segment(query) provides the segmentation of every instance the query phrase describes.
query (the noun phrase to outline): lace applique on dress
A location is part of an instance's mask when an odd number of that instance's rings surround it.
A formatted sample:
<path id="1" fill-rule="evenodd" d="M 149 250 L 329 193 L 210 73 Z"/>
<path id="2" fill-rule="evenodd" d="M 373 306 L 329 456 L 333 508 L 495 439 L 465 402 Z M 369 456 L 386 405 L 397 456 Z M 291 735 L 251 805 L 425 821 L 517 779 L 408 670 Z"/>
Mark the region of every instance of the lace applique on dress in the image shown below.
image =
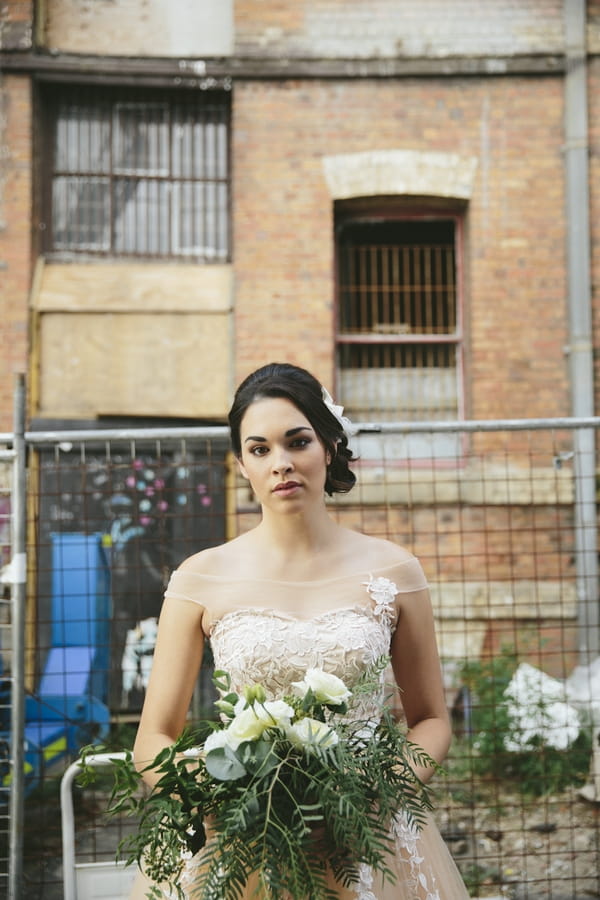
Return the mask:
<path id="1" fill-rule="evenodd" d="M 369 581 L 364 583 L 371 598 L 374 603 L 373 612 L 373 616 L 383 618 L 391 625 L 395 620 L 394 598 L 399 592 L 395 583 L 386 578 L 382 577 L 374 578 L 371 576 Z"/>
<path id="2" fill-rule="evenodd" d="M 407 877 L 402 883 L 403 888 L 408 891 L 411 898 L 423 900 L 441 900 L 436 881 L 435 875 L 420 851 L 419 834 L 417 828 L 409 823 L 404 815 L 398 814 L 392 821 L 391 832 L 399 858 L 403 859 L 407 867 Z M 357 896 L 357 900 L 378 900 L 373 888 L 374 877 L 372 867 L 365 863 L 361 863 L 358 867 L 358 880 L 352 889 Z"/>
<path id="3" fill-rule="evenodd" d="M 399 855 L 405 858 L 409 866 L 409 878 L 406 885 L 414 892 L 415 897 L 423 897 L 423 900 L 441 900 L 436 884 L 436 879 L 429 865 L 426 872 L 424 868 L 425 859 L 419 852 L 419 834 L 417 828 L 409 822 L 404 815 L 399 814 L 394 817 L 392 824 L 392 831 Z"/>
<path id="4" fill-rule="evenodd" d="M 353 890 L 357 895 L 357 900 L 377 900 L 376 895 L 372 892 L 373 880 L 373 874 L 372 869 L 368 864 L 360 863 L 358 867 L 359 881 L 353 886 Z"/>

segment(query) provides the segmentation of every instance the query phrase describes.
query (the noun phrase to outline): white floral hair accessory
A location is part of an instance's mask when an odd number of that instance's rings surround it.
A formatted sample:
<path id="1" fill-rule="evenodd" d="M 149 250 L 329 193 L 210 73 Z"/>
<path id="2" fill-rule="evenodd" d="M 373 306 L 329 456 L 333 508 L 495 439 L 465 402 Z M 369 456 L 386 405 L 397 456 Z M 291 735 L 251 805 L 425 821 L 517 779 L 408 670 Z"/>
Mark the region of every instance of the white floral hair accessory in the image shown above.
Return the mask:
<path id="1" fill-rule="evenodd" d="M 344 407 L 340 405 L 335 404 L 332 397 L 324 386 L 322 386 L 322 396 L 323 402 L 338 422 L 345 434 L 349 437 L 357 433 L 357 430 L 349 418 L 344 416 L 343 413 Z"/>

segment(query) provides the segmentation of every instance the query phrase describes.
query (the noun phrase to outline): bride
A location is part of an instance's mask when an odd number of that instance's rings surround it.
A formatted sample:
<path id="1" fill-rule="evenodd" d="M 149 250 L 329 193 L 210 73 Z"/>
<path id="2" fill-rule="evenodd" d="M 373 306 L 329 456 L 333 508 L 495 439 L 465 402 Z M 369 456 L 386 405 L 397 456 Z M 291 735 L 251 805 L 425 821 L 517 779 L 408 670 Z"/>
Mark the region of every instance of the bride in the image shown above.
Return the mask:
<path id="1" fill-rule="evenodd" d="M 250 682 L 260 682 L 274 697 L 303 677 L 308 667 L 318 666 L 351 683 L 384 652 L 390 654 L 410 739 L 439 764 L 447 753 L 451 737 L 427 585 L 420 564 L 410 552 L 386 540 L 364 535 L 340 526 L 326 509 L 325 494 L 350 491 L 355 481 L 346 429 L 349 424 L 318 381 L 306 370 L 287 364 L 268 364 L 250 375 L 238 388 L 229 416 L 232 446 L 243 477 L 248 480 L 263 512 L 258 526 L 223 545 L 201 551 L 186 560 L 171 576 L 162 608 L 152 670 L 134 749 L 135 763 L 141 770 L 160 750 L 174 742 L 183 729 L 201 663 L 204 640 L 210 638 L 216 666 L 231 673 L 233 691 Z M 388 862 L 397 879 L 394 884 L 362 865 L 358 882 L 348 889 L 330 878 L 330 887 L 339 900 L 466 900 L 468 893 L 433 820 L 418 832 L 397 818 L 392 829 L 395 852 Z M 181 888 L 187 899 L 196 896 L 193 877 L 202 861 L 196 857 L 189 861 Z M 140 871 L 130 898 L 141 900 L 152 887 Z M 421 766 L 416 773 L 426 782 L 434 771 Z M 258 896 L 249 883 L 242 900 Z M 143 774 L 150 787 L 157 778 L 151 770 Z"/>

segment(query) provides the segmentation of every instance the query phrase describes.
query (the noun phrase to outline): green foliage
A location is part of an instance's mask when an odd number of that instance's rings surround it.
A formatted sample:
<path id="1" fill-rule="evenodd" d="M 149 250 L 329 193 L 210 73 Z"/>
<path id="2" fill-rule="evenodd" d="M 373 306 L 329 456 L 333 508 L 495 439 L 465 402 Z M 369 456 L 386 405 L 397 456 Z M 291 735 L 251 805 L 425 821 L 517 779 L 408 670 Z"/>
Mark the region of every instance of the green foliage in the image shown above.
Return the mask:
<path id="1" fill-rule="evenodd" d="M 505 737 L 511 732 L 511 724 L 507 706 L 504 700 L 504 693 L 510 682 L 518 663 L 515 651 L 509 647 L 503 647 L 501 655 L 465 662 L 461 671 L 462 679 L 469 692 L 471 703 L 469 710 L 468 722 L 475 752 L 472 762 L 473 771 L 479 774 L 493 773 L 501 760 L 508 755 L 504 748 Z"/>
<path id="2" fill-rule="evenodd" d="M 350 715 L 345 715 L 346 704 L 328 704 L 311 693 L 309 698 L 286 697 L 298 716 L 324 721 L 337 733 L 337 744 L 318 739 L 302 745 L 290 740 L 284 729 L 273 726 L 256 740 L 243 741 L 238 747 L 214 747 L 204 754 L 185 758 L 184 752 L 203 746 L 215 723 L 206 722 L 184 733 L 175 744 L 162 750 L 147 768 L 156 770 L 161 778 L 148 796 L 140 796 L 140 776 L 130 756 L 116 764 L 115 784 L 110 803 L 110 813 L 128 813 L 139 818 L 138 830 L 123 840 L 121 851 L 129 862 L 138 861 L 153 881 L 168 883 L 176 896 L 183 896 L 180 886 L 185 854 L 204 852 L 196 886 L 198 900 L 233 900 L 240 897 L 251 876 L 257 877 L 261 895 L 270 900 L 306 900 L 333 900 L 337 895 L 326 886 L 329 870 L 347 887 L 358 881 L 358 865 L 364 861 L 392 879 L 385 861 L 394 844 L 390 832 L 391 818 L 400 811 L 418 828 L 431 804 L 427 790 L 414 773 L 413 764 L 433 765 L 432 759 L 405 739 L 387 709 L 378 723 L 361 719 L 350 703 Z M 226 680 L 220 684 L 221 694 L 231 706 L 241 709 Z M 356 687 L 356 695 L 368 689 L 366 681 Z"/>
<path id="3" fill-rule="evenodd" d="M 538 796 L 563 790 L 570 785 L 584 783 L 588 771 L 591 751 L 591 737 L 588 730 L 583 729 L 576 741 L 567 750 L 559 750 L 544 743 L 539 737 L 530 741 L 525 749 L 515 752 L 506 750 L 506 742 L 519 737 L 517 724 L 512 720 L 504 695 L 518 664 L 516 652 L 512 647 L 503 647 L 499 656 L 466 662 L 462 668 L 462 677 L 471 697 L 471 703 L 469 719 L 471 756 L 469 761 L 471 770 L 474 774 L 512 779 L 520 792 L 525 795 Z"/>
<path id="4" fill-rule="evenodd" d="M 469 892 L 470 896 L 479 896 L 481 890 L 485 885 L 500 883 L 502 879 L 501 874 L 495 867 L 485 866 L 475 863 L 473 863 L 461 870 L 461 874 L 464 882 Z"/>

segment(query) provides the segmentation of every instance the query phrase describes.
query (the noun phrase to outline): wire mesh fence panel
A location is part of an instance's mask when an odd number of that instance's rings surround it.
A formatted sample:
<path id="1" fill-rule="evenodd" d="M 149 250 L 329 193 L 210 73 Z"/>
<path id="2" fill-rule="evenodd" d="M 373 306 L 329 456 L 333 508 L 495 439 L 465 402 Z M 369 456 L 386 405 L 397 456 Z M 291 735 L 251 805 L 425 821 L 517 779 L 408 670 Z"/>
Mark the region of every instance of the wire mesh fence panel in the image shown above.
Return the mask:
<path id="1" fill-rule="evenodd" d="M 25 887 L 40 897 L 62 896 L 58 784 L 60 775 L 83 746 L 100 741 L 115 749 L 131 747 L 151 662 L 160 605 L 170 573 L 188 554 L 226 540 L 225 495 L 226 457 L 224 439 L 145 439 L 138 434 L 127 440 L 44 441 L 39 436 L 30 458 L 30 505 L 29 546 L 31 581 L 29 586 L 27 675 L 30 704 L 25 734 L 35 752 L 36 763 L 26 785 Z M 105 776 L 94 789 L 86 788 L 84 801 L 75 786 L 74 802 L 80 853 L 87 859 L 113 859 L 125 823 L 108 823 L 103 815 L 108 799 Z M 204 670 L 194 700 L 195 713 L 211 704 L 206 687 L 211 678 Z"/>
<path id="2" fill-rule="evenodd" d="M 12 541 L 11 516 L 12 452 L 9 445 L 0 441 L 0 572 L 2 576 L 0 580 L 0 895 L 7 894 L 9 861 L 10 756 L 11 685 L 9 676 L 12 645 L 11 622 L 11 603 L 8 580 Z"/>
<path id="3" fill-rule="evenodd" d="M 442 776 L 438 776 L 436 817 L 473 897 L 576 898 L 599 893 L 600 721 L 597 575 L 595 507 L 595 456 L 584 460 L 573 422 L 551 424 L 393 425 L 365 427 L 353 440 L 358 486 L 330 503 L 331 514 L 342 524 L 404 545 L 420 558 L 431 587 L 448 705 L 455 739 Z M 98 739 L 116 751 L 131 746 L 148 676 L 162 596 L 171 571 L 187 556 L 253 527 L 260 515 L 253 495 L 229 463 L 225 431 L 194 429 L 185 438 L 174 432 L 50 437 L 34 436 L 29 455 L 29 557 L 27 669 L 29 700 L 27 721 L 36 767 L 27 783 L 25 853 L 26 896 L 61 898 L 62 880 L 58 786 L 61 774 L 83 745 Z M 101 781 L 93 789 L 75 787 L 76 850 L 88 860 L 110 859 L 129 822 L 115 822 L 108 831 L 104 814 L 109 788 Z M 192 719 L 212 714 L 210 648 L 194 696 Z"/>
<path id="4" fill-rule="evenodd" d="M 595 500 L 594 458 L 577 466 L 574 431 L 557 428 L 532 429 L 524 425 L 517 429 L 483 432 L 437 431 L 359 437 L 356 443 L 361 462 L 358 490 L 336 507 L 341 522 L 408 546 L 421 560 L 430 583 L 448 700 L 454 727 L 454 742 L 440 786 L 437 814 L 442 830 L 474 896 L 547 897 L 577 897 L 598 892 L 599 850 L 597 822 L 600 782 L 594 780 L 593 736 L 598 734 L 600 703 L 597 576 L 586 580 L 586 566 L 597 571 L 597 559 L 589 560 L 587 533 L 581 536 L 581 506 Z M 580 586 L 593 583 L 595 589 L 583 598 Z M 595 545 L 596 521 L 587 523 Z"/>

